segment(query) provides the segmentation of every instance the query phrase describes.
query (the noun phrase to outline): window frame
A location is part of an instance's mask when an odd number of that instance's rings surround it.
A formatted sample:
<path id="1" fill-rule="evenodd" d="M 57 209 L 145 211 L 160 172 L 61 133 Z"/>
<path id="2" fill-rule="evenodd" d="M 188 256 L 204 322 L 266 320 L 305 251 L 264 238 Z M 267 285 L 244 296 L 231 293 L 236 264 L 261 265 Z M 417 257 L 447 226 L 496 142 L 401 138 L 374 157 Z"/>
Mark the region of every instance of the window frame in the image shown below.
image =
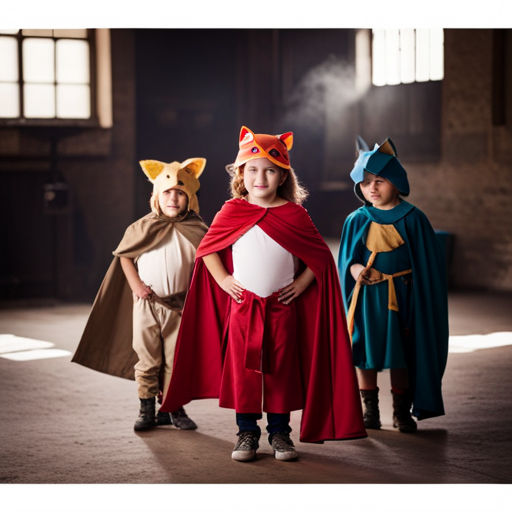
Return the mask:
<path id="1" fill-rule="evenodd" d="M 99 126 L 99 118 L 97 108 L 97 59 L 95 29 L 87 29 L 87 38 L 76 38 L 78 40 L 84 40 L 88 42 L 89 48 L 89 70 L 90 82 L 89 80 L 91 113 L 89 118 L 28 118 L 24 116 L 24 88 L 23 65 L 23 41 L 27 39 L 40 38 L 50 39 L 55 42 L 59 40 L 66 39 L 73 40 L 75 38 L 48 36 L 44 37 L 31 35 L 23 35 L 21 27 L 17 34 L 0 34 L 0 36 L 11 37 L 16 38 L 18 43 L 18 70 L 19 74 L 18 79 L 20 116 L 15 118 L 6 118 L 0 117 L 0 127 L 72 127 L 95 128 Z"/>
<path id="2" fill-rule="evenodd" d="M 375 78 L 374 74 L 375 66 L 374 44 L 375 34 L 377 30 L 386 38 L 389 29 L 369 29 L 370 37 L 371 71 L 371 87 L 391 87 L 399 85 L 411 85 L 416 83 L 437 82 L 442 82 L 444 79 L 444 70 L 445 66 L 444 55 L 444 50 L 445 38 L 444 29 L 442 29 L 442 49 L 443 59 L 442 63 L 443 69 L 443 74 L 442 78 L 429 78 L 425 80 L 418 80 L 417 74 L 418 66 L 418 56 L 417 52 L 418 38 L 418 31 L 423 29 L 413 28 L 414 34 L 414 46 L 412 50 L 414 57 L 414 68 L 413 70 L 414 80 L 403 82 L 400 67 L 398 73 L 399 81 L 395 83 L 389 83 L 388 81 L 386 70 L 384 74 L 385 83 L 375 83 Z M 395 29 L 398 34 L 398 42 L 399 48 L 398 59 L 401 60 L 401 50 L 400 46 L 401 42 L 401 31 L 405 29 Z M 431 71 L 431 63 L 429 58 L 428 67 L 429 71 Z M 434 29 L 427 29 L 430 35 Z M 384 58 L 386 58 L 385 51 L 384 52 Z"/>

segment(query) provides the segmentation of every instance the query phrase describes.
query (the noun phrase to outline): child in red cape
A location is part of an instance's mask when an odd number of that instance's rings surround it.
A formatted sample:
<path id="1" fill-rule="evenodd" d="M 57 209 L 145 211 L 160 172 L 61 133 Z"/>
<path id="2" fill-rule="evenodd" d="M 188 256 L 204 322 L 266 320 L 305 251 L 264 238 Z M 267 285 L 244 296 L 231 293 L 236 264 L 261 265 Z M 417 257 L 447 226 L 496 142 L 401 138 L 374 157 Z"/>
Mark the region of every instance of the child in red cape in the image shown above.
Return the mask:
<path id="1" fill-rule="evenodd" d="M 307 195 L 290 165 L 288 153 L 293 143 L 293 134 L 274 135 L 256 134 L 242 126 L 238 157 L 230 167 L 232 199 L 226 202 L 215 218 L 197 250 L 195 269 L 186 302 L 176 348 L 174 370 L 168 394 L 160 410 L 172 411 L 194 399 L 219 398 L 219 406 L 236 410 L 239 439 L 231 456 L 236 461 L 254 461 L 261 431 L 256 421 L 266 412 L 269 440 L 277 460 L 294 460 L 297 456 L 290 434 L 290 411 L 303 410 L 299 437 L 302 442 L 318 442 L 366 437 L 358 388 L 344 314 L 337 270 L 331 252 L 301 204 Z"/>

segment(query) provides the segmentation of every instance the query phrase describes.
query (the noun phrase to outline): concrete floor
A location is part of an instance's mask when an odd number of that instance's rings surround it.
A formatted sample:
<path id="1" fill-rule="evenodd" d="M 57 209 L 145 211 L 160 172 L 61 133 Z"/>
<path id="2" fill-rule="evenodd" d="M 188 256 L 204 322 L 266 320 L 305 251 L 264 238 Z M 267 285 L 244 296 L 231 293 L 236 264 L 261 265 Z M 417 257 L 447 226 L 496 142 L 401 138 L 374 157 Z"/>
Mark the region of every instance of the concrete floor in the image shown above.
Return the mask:
<path id="1" fill-rule="evenodd" d="M 35 308 L 8 308 L 0 311 L 0 335 L 17 335 L 0 356 L 0 488 L 4 512 L 32 510 L 91 510 L 106 494 L 118 504 L 113 510 L 140 510 L 166 501 L 165 509 L 184 499 L 188 511 L 203 510 L 221 502 L 225 511 L 251 493 L 244 510 L 256 510 L 266 506 L 261 496 L 271 496 L 274 501 L 304 511 L 328 502 L 340 511 L 352 499 L 360 510 L 397 510 L 397 501 L 405 493 L 412 511 L 426 510 L 446 495 L 455 503 L 449 510 L 489 510 L 494 502 L 497 510 L 512 510 L 512 406 L 508 385 L 512 363 L 512 294 L 452 292 L 450 298 L 451 351 L 444 380 L 445 416 L 420 422 L 418 434 L 401 434 L 392 429 L 388 373 L 380 376 L 382 431 L 370 431 L 367 439 L 311 445 L 298 442 L 300 414 L 292 414 L 293 437 L 301 459 L 291 463 L 277 462 L 264 438 L 256 462 L 243 465 L 230 459 L 236 431 L 233 411 L 220 409 L 215 400 L 196 401 L 185 407 L 200 429 L 184 433 L 165 426 L 142 434 L 132 431 L 138 407 L 134 383 L 69 363 L 85 324 L 91 305 L 59 304 Z M 7 359 L 25 347 L 23 337 L 52 343 L 38 354 L 53 357 L 24 360 Z M 265 486 L 160 485 L 144 489 L 140 486 L 22 485 L 16 484 L 257 484 Z M 269 484 L 308 484 L 312 485 L 278 486 Z M 495 333 L 506 333 L 500 341 Z M 411 484 L 405 486 L 371 484 Z M 436 504 L 438 511 L 447 509 Z"/>

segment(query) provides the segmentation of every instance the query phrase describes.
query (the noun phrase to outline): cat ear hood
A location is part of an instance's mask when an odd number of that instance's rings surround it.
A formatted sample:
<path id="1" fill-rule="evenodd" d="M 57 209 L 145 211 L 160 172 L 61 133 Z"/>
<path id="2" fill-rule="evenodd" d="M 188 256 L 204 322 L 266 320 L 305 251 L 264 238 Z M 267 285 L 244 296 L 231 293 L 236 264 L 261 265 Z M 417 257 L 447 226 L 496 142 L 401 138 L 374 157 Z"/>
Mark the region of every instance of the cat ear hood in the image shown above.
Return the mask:
<path id="1" fill-rule="evenodd" d="M 288 151 L 293 147 L 293 132 L 288 132 L 280 135 L 254 134 L 248 127 L 242 126 L 239 139 L 239 151 L 236 160 L 232 166 L 237 168 L 249 161 L 253 159 L 262 158 L 266 158 L 279 167 L 286 169 L 291 169 Z"/>
<path id="2" fill-rule="evenodd" d="M 206 158 L 190 158 L 181 163 L 178 162 L 166 163 L 154 160 L 143 160 L 139 162 L 143 171 L 153 185 L 153 192 L 150 203 L 153 212 L 158 214 L 158 195 L 168 189 L 175 188 L 182 190 L 188 195 L 188 209 L 199 213 L 199 206 L 196 194 L 200 187 L 199 178 L 203 171 L 206 164 Z"/>
<path id="3" fill-rule="evenodd" d="M 410 191 L 407 174 L 397 157 L 396 149 L 391 139 L 387 138 L 381 145 L 375 144 L 374 150 L 370 151 L 367 145 L 362 138 L 358 136 L 356 145 L 359 155 L 350 174 L 350 176 L 355 183 L 354 190 L 357 197 L 364 202 L 366 202 L 360 188 L 360 184 L 364 179 L 364 171 L 366 171 L 386 179 L 390 181 L 398 190 L 401 196 L 408 196 Z"/>

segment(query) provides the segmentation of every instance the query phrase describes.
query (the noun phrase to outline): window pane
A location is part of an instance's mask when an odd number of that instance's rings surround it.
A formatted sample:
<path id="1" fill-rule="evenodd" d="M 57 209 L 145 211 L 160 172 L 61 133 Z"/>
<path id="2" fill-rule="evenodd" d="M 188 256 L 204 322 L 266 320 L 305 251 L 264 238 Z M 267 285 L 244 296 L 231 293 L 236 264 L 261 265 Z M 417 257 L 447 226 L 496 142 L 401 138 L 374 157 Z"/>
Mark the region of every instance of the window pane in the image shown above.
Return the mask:
<path id="1" fill-rule="evenodd" d="M 55 86 L 53 85 L 28 84 L 24 86 L 24 113 L 26 118 L 55 118 Z"/>
<path id="2" fill-rule="evenodd" d="M 56 60 L 57 64 L 56 69 L 57 83 L 82 84 L 89 84 L 89 46 L 87 41 L 71 40 L 63 39 L 56 42 Z"/>
<path id="3" fill-rule="evenodd" d="M 392 85 L 400 83 L 411 83 L 415 81 L 422 82 L 430 80 L 442 80 L 444 76 L 444 29 L 409 29 L 391 30 L 373 29 L 372 50 L 372 81 L 374 85 Z"/>
<path id="4" fill-rule="evenodd" d="M 402 29 L 400 32 L 400 78 L 402 83 L 412 83 L 415 79 L 415 33 L 414 29 Z"/>
<path id="5" fill-rule="evenodd" d="M 443 29 L 434 29 L 430 31 L 430 80 L 442 80 L 444 77 L 444 36 Z"/>
<path id="6" fill-rule="evenodd" d="M 89 118 L 91 114 L 90 97 L 90 90 L 89 86 L 79 85 L 57 85 L 57 118 L 77 118 L 84 119 Z"/>
<path id="7" fill-rule="evenodd" d="M 23 40 L 23 73 L 25 82 L 50 83 L 54 83 L 55 79 L 54 62 L 54 44 L 53 40 L 36 38 L 32 38 Z"/>
<path id="8" fill-rule="evenodd" d="M 384 30 L 378 29 L 373 30 L 372 57 L 372 83 L 377 86 L 382 86 L 386 84 L 385 67 L 385 35 Z"/>
<path id="9" fill-rule="evenodd" d="M 0 118 L 15 118 L 20 116 L 19 107 L 19 88 L 18 84 L 5 84 L 0 83 Z"/>
<path id="10" fill-rule="evenodd" d="M 357 93 L 362 92 L 368 88 L 371 84 L 371 41 L 369 31 L 366 29 L 356 30 L 355 49 L 355 84 Z"/>
<path id="11" fill-rule="evenodd" d="M 53 29 L 23 29 L 22 31 L 22 35 L 25 36 L 48 37 L 52 37 L 53 33 Z"/>
<path id="12" fill-rule="evenodd" d="M 54 29 L 53 34 L 54 32 L 54 37 L 59 38 L 80 38 L 84 39 L 87 38 L 87 29 Z"/>
<path id="13" fill-rule="evenodd" d="M 386 83 L 390 85 L 395 85 L 400 83 L 400 58 L 399 35 L 399 31 L 395 29 L 386 30 L 386 44 L 385 48 L 386 54 Z"/>
<path id="14" fill-rule="evenodd" d="M 19 77 L 18 66 L 18 48 L 17 39 L 12 37 L 0 37 L 0 82 L 17 82 Z"/>
<path id="15" fill-rule="evenodd" d="M 430 76 L 429 68 L 430 64 L 429 33 L 429 29 L 416 29 L 416 80 L 419 82 L 428 81 Z"/>

